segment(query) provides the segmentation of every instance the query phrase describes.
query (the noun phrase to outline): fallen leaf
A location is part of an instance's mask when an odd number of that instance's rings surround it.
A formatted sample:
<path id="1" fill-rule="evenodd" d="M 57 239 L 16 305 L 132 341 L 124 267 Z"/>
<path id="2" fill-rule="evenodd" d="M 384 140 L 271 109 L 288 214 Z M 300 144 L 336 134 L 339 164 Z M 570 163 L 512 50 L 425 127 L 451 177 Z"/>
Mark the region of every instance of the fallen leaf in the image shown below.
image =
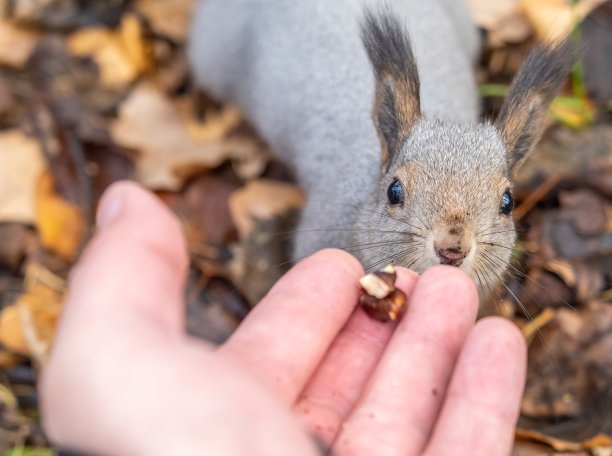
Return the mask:
<path id="1" fill-rule="evenodd" d="M 596 115 L 596 110 L 594 105 L 589 99 L 577 97 L 556 97 L 551 104 L 549 110 L 549 115 L 555 120 L 573 128 L 580 129 L 589 126 L 594 122 Z"/>
<path id="2" fill-rule="evenodd" d="M 5 20 L 0 20 L 0 64 L 20 68 L 24 67 L 32 54 L 39 38 L 38 34 L 34 32 L 17 26 Z"/>
<path id="3" fill-rule="evenodd" d="M 561 278 L 568 287 L 573 287 L 577 284 L 576 274 L 573 267 L 568 261 L 559 259 L 561 260 L 554 260 L 547 262 L 546 267 L 548 270 L 554 273 Z"/>
<path id="4" fill-rule="evenodd" d="M 521 327 L 521 331 L 526 342 L 528 346 L 533 339 L 543 327 L 551 321 L 554 316 L 554 311 L 550 308 L 545 308 L 540 314 L 535 317 L 525 325 Z"/>
<path id="5" fill-rule="evenodd" d="M 187 38 L 192 12 L 198 0 L 159 0 L 155 1 L 147 0 L 137 0 L 134 6 L 135 10 L 147 17 L 154 31 L 159 35 L 168 37 L 179 43 L 184 42 Z"/>
<path id="6" fill-rule="evenodd" d="M 555 174 L 569 176 L 578 174 L 582 171 L 594 169 L 596 165 L 612 164 L 612 124 L 608 122 L 595 123 L 591 128 L 580 130 L 571 129 L 560 125 L 550 128 L 545 136 L 536 146 L 533 153 L 528 157 L 525 163 L 515 175 L 517 187 L 530 188 L 530 182 L 541 181 L 541 177 Z M 607 176 L 603 175 L 604 181 Z"/>
<path id="7" fill-rule="evenodd" d="M 80 27 L 86 27 L 95 24 L 115 24 L 118 17 L 125 7 L 125 0 L 88 0 L 84 2 L 80 0 L 10 0 L 10 3 L 4 2 L 3 14 L 8 14 L 10 18 L 19 24 L 55 31 L 73 30 Z"/>
<path id="8" fill-rule="evenodd" d="M 228 200 L 230 195 L 240 184 L 236 178 L 232 179 L 225 176 L 219 176 L 212 174 L 206 174 L 190 181 L 182 193 L 161 193 L 160 197 L 169 205 L 183 223 L 190 251 L 195 254 L 204 244 L 215 245 L 226 243 L 236 238 L 234 225 L 229 211 Z"/>
<path id="9" fill-rule="evenodd" d="M 57 321 L 61 311 L 65 286 L 64 281 L 41 266 L 31 264 L 26 271 L 25 286 L 25 292 L 18 297 L 17 301 L 0 312 L 0 342 L 8 349 L 18 354 L 31 357 L 39 361 L 43 361 L 47 354 L 54 334 Z"/>
<path id="10" fill-rule="evenodd" d="M 526 388 L 521 407 L 522 414 L 534 418 L 577 417 L 581 416 L 591 423 L 591 429 L 603 429 L 593 422 L 597 415 L 591 407 L 602 406 L 607 410 L 607 405 L 598 398 L 600 394 L 605 395 L 609 385 L 609 379 L 612 372 L 612 305 L 603 302 L 593 301 L 575 310 L 565 309 L 556 310 L 554 316 L 545 327 L 541 328 L 539 336 L 533 340 L 529 348 L 529 363 Z M 605 421 L 605 413 L 600 417 Z"/>
<path id="11" fill-rule="evenodd" d="M 559 193 L 559 199 L 561 206 L 560 214 L 563 219 L 569 221 L 572 225 L 576 233 L 582 236 L 592 236 L 606 233 L 608 224 L 607 215 L 605 207 L 605 200 L 597 193 L 589 189 L 582 188 L 571 192 L 565 191 Z"/>
<path id="12" fill-rule="evenodd" d="M 230 196 L 229 205 L 232 216 L 241 237 L 248 237 L 253 230 L 257 220 L 268 220 L 284 212 L 300 209 L 305 201 L 304 193 L 297 186 L 282 182 L 261 179 L 252 181 L 242 188 L 237 190 Z"/>
<path id="13" fill-rule="evenodd" d="M 12 270 L 17 271 L 27 254 L 36 247 L 37 241 L 35 232 L 29 226 L 19 223 L 0 223 L 0 265 L 8 265 Z"/>
<path id="14" fill-rule="evenodd" d="M 24 358 L 13 353 L 0 349 L 0 369 L 7 369 L 17 365 L 23 362 Z"/>
<path id="15" fill-rule="evenodd" d="M 35 202 L 35 191 L 37 183 L 46 165 L 39 143 L 26 135 L 20 130 L 15 130 L 0 131 L 0 221 L 11 221 L 29 224 L 34 224 L 36 219 Z"/>
<path id="16" fill-rule="evenodd" d="M 120 27 L 116 31 L 102 27 L 90 27 L 81 29 L 73 33 L 69 38 L 68 43 L 70 51 L 81 56 L 91 56 L 98 66 L 102 84 L 112 88 L 121 88 L 133 81 L 140 75 L 151 69 L 151 55 L 148 43 L 145 41 L 141 24 L 134 15 L 127 14 L 123 17 Z"/>
<path id="17" fill-rule="evenodd" d="M 135 161 L 137 180 L 147 187 L 157 189 L 178 190 L 186 179 L 195 175 L 204 170 L 214 168 L 231 157 L 239 157 L 252 153 L 252 149 L 259 147 L 252 140 L 240 139 L 222 139 L 236 124 L 235 108 L 226 108 L 231 114 L 221 114 L 204 124 L 203 130 L 209 129 L 208 133 L 199 130 L 196 139 L 190 135 L 190 121 L 183 118 L 178 107 L 149 83 L 143 83 L 133 90 L 120 108 L 118 120 L 111 125 L 111 134 L 115 142 L 127 148 L 137 150 L 140 154 Z"/>
<path id="18" fill-rule="evenodd" d="M 521 5 L 525 14 L 529 20 L 539 38 L 545 40 L 550 40 L 567 36 L 573 27 L 578 23 L 589 13 L 606 0 L 582 0 L 573 4 L 572 0 L 523 0 Z"/>
<path id="19" fill-rule="evenodd" d="M 71 260 L 75 259 L 84 240 L 87 229 L 82 209 L 64 200 L 55 192 L 53 179 L 50 174 L 44 173 L 37 186 L 36 195 L 36 223 L 42 245 L 52 250 L 64 259 Z"/>
<path id="20" fill-rule="evenodd" d="M 557 451 L 564 451 L 562 452 L 572 451 L 572 452 L 592 449 L 600 447 L 608 447 L 612 446 L 612 440 L 607 435 L 599 434 L 583 442 L 572 442 L 549 436 L 536 431 L 522 429 L 518 428 L 515 435 L 518 439 L 533 440 L 538 442 L 545 443 Z"/>
<path id="21" fill-rule="evenodd" d="M 531 32 L 529 24 L 520 11 L 520 4 L 521 0 L 498 0 L 494 1 L 486 0 L 467 0 L 467 5 L 476 24 L 480 27 L 485 29 L 489 32 L 490 44 L 493 46 L 498 46 L 504 43 L 515 43 L 523 41 L 529 36 Z"/>

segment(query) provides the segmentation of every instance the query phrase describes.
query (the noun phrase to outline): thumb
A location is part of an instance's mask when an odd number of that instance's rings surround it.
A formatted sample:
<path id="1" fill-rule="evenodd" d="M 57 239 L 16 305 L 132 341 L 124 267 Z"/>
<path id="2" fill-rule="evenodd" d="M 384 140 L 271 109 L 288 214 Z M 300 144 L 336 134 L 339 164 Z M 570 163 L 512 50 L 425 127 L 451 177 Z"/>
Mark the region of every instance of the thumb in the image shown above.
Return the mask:
<path id="1" fill-rule="evenodd" d="M 188 263 L 184 238 L 179 224 L 171 212 L 153 195 L 136 184 L 129 182 L 118 182 L 109 187 L 101 199 L 98 210 L 98 231 L 87 247 L 71 275 L 67 302 L 63 317 L 62 325 L 88 325 L 92 319 L 116 321 L 125 313 L 136 316 L 141 313 L 145 320 L 161 326 L 171 332 L 180 332 L 183 327 L 183 290 Z"/>

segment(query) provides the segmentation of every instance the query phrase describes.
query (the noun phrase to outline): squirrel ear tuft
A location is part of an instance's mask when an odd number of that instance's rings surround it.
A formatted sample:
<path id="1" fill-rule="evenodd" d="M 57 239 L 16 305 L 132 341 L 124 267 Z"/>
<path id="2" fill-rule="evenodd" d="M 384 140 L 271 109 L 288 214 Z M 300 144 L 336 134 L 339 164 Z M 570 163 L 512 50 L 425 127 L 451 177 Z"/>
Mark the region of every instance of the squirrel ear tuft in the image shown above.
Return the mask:
<path id="1" fill-rule="evenodd" d="M 419 93 L 420 87 L 418 71 L 407 33 L 401 23 L 390 11 L 384 10 L 376 15 L 367 10 L 361 28 L 362 40 L 373 67 L 376 81 L 375 97 L 372 116 L 382 147 L 381 167 L 388 170 L 393 154 L 397 152 L 413 127 L 421 117 Z"/>
<path id="2" fill-rule="evenodd" d="M 511 85 L 508 94 L 495 125 L 506 148 L 508 164 L 511 171 L 521 164 L 531 151 L 542 133 L 543 123 L 549 106 L 560 87 L 567 79 L 568 75 L 577 59 L 577 48 L 567 39 L 547 46 L 537 46 L 528 56 Z"/>

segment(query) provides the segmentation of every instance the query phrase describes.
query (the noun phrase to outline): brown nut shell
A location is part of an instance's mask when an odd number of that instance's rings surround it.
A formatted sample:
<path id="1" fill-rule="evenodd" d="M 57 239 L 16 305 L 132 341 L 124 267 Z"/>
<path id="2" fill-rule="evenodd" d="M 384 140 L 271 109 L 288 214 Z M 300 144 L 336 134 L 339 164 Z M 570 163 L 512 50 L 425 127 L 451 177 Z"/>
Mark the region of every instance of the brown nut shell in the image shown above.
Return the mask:
<path id="1" fill-rule="evenodd" d="M 400 289 L 394 289 L 389 295 L 384 298 L 380 299 L 363 292 L 360 298 L 360 304 L 369 317 L 375 320 L 383 322 L 394 321 L 398 319 L 405 311 L 406 296 Z"/>

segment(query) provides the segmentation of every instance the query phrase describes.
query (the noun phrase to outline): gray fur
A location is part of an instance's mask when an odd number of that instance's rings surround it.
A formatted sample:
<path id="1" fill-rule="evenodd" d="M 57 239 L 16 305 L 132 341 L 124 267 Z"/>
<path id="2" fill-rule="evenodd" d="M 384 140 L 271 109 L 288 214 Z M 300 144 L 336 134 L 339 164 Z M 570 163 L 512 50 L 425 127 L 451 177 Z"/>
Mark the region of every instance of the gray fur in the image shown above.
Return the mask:
<path id="1" fill-rule="evenodd" d="M 460 267 L 474 279 L 483 298 L 491 296 L 506 270 L 515 236 L 512 218 L 499 212 L 500 197 L 511 185 L 506 150 L 494 125 L 477 123 L 478 100 L 473 68 L 478 49 L 477 33 L 459 0 L 302 0 L 204 0 L 197 10 L 188 51 L 198 83 L 214 96 L 237 103 L 274 150 L 295 169 L 300 182 L 309 194 L 295 240 L 295 258 L 299 258 L 324 247 L 341 247 L 357 256 L 368 269 L 392 263 L 410 267 L 419 272 L 441 261 L 435 252 L 438 243 L 461 246 L 468 253 Z M 420 78 L 420 109 L 422 116 L 392 157 L 388 169 L 381 170 L 381 148 L 371 115 L 375 91 L 374 71 L 359 36 L 365 10 L 379 11 L 381 5 L 408 31 Z M 406 201 L 402 207 L 390 207 L 385 192 L 395 177 L 402 183 Z"/>

